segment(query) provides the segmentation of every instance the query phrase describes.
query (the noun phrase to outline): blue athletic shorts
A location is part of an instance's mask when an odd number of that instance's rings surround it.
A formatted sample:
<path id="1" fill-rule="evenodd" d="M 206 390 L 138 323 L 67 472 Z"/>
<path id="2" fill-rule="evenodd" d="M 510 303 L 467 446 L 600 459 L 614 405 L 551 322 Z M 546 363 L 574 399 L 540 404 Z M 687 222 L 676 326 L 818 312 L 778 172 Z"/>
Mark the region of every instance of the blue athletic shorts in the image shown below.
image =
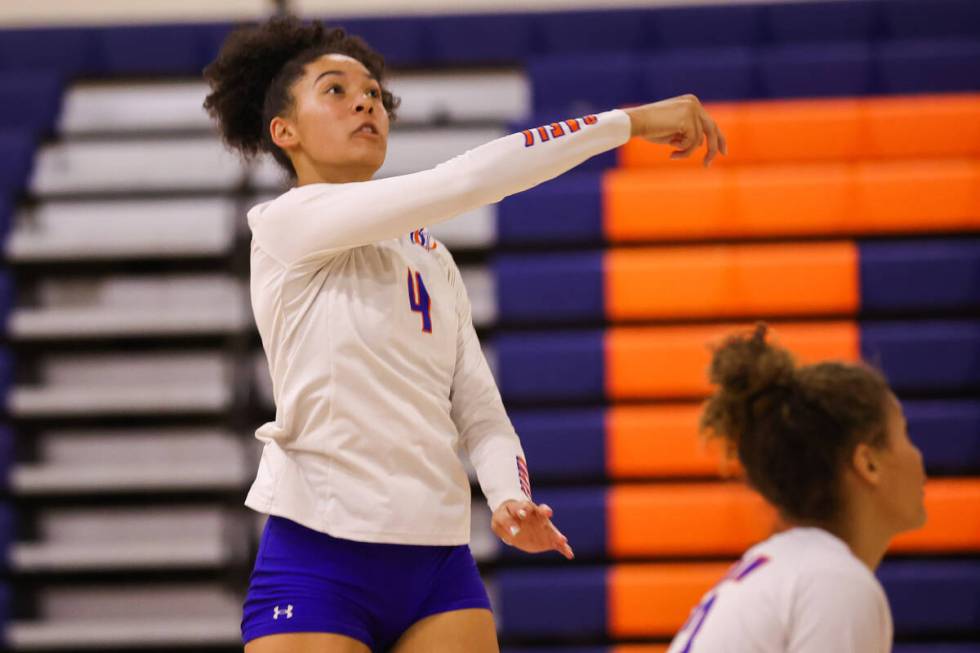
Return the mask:
<path id="1" fill-rule="evenodd" d="M 341 634 L 361 641 L 372 650 L 387 650 L 413 624 L 433 614 L 464 609 L 490 609 L 489 599 L 468 546 L 426 546 L 366 543 L 340 539 L 309 529 L 287 519 L 271 516 L 262 536 L 243 611 L 242 634 L 244 643 L 267 635 L 304 632 Z"/>

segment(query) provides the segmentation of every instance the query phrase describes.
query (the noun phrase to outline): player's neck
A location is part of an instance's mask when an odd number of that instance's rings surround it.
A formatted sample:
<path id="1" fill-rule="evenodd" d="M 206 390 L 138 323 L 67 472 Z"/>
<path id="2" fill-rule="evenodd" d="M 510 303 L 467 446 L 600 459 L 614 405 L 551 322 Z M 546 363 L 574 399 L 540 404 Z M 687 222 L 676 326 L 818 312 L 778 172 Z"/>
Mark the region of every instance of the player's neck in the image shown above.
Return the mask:
<path id="1" fill-rule="evenodd" d="M 293 165 L 297 175 L 297 187 L 317 183 L 324 183 L 337 184 L 367 181 L 371 179 L 376 171 L 369 166 L 358 166 L 346 165 L 338 166 L 319 164 L 314 163 L 304 156 L 293 157 Z"/>
<path id="2" fill-rule="evenodd" d="M 826 526 L 825 529 L 844 541 L 855 556 L 873 572 L 877 569 L 887 550 L 893 534 L 889 529 L 872 518 L 868 520 L 853 514 L 846 518 L 839 520 L 840 523 Z"/>

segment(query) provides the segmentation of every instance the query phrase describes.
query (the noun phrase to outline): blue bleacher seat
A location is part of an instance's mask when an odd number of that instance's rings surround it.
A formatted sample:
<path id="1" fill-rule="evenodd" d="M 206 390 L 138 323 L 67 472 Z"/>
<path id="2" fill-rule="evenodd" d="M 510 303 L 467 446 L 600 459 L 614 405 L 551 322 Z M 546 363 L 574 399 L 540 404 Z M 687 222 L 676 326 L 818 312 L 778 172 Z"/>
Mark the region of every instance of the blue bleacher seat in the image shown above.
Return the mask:
<path id="1" fill-rule="evenodd" d="M 646 58 L 642 68 L 642 81 L 645 97 L 651 100 L 689 93 L 695 94 L 703 101 L 739 100 L 758 96 L 759 92 L 754 54 L 747 48 L 715 48 L 717 49 L 675 51 Z"/>
<path id="2" fill-rule="evenodd" d="M 605 313 L 603 258 L 602 252 L 584 252 L 573 254 L 540 254 L 533 257 L 517 255 L 502 255 L 495 260 L 493 270 L 496 281 L 496 300 L 500 322 L 526 322 L 537 323 L 588 322 Z"/>
<path id="3" fill-rule="evenodd" d="M 533 91 L 533 105 L 536 112 L 572 116 L 607 110 L 643 100 L 640 85 L 641 60 L 637 57 L 626 55 L 605 54 L 601 55 L 572 55 L 541 57 L 529 62 L 528 69 Z"/>
<path id="4" fill-rule="evenodd" d="M 14 202 L 2 192 L 0 192 L 0 245 L 6 242 L 6 238 L 10 231 L 13 220 L 14 208 Z"/>
<path id="5" fill-rule="evenodd" d="M 105 28 L 100 31 L 100 39 L 106 75 L 177 75 L 198 76 L 203 66 L 207 47 L 205 30 L 196 25 L 135 25 L 122 27 Z"/>
<path id="6" fill-rule="evenodd" d="M 643 49 L 648 43 L 647 21 L 652 14 L 648 12 L 625 10 L 609 10 L 605 11 L 580 11 L 544 14 L 537 17 L 535 38 L 533 44 L 540 53 L 552 55 L 581 55 L 587 53 L 610 52 L 632 52 Z"/>
<path id="7" fill-rule="evenodd" d="M 596 399 L 604 396 L 604 358 L 603 333 L 595 331 L 581 332 L 536 333 L 532 334 L 508 333 L 494 340 L 494 348 L 498 363 L 498 381 L 503 398 L 518 401 L 533 398 L 537 401 L 587 399 Z"/>
<path id="8" fill-rule="evenodd" d="M 531 50 L 532 36 L 532 22 L 521 16 L 510 14 L 444 16 L 433 17 L 429 22 L 426 34 L 425 48 L 429 62 L 447 66 L 456 66 L 464 64 L 507 63 L 522 61 Z"/>
<path id="9" fill-rule="evenodd" d="M 100 52 L 97 31 L 93 28 L 32 28 L 30 29 L 13 29 L 0 31 L 0 68 L 7 70 L 43 69 L 56 71 L 68 78 L 99 73 L 101 69 Z"/>
<path id="10" fill-rule="evenodd" d="M 522 193 L 508 197 L 497 206 L 497 241 L 503 245 L 515 245 L 545 243 L 555 244 L 588 243 L 597 244 L 603 242 L 601 174 L 578 172 L 565 175 Z"/>
<path id="11" fill-rule="evenodd" d="M 980 300 L 980 239 L 965 238 L 958 240 L 915 241 L 905 242 L 864 242 L 859 244 L 861 309 L 868 311 L 941 310 L 961 310 L 968 307 L 976 307 Z"/>
<path id="12" fill-rule="evenodd" d="M 761 83 L 764 96 L 776 98 L 866 95 L 873 90 L 872 49 L 867 43 L 825 43 L 817 44 L 791 45 L 765 48 L 760 51 L 760 67 Z"/>
<path id="13" fill-rule="evenodd" d="M 571 636 L 583 633 L 596 634 L 605 632 L 607 620 L 607 570 L 599 567 L 579 567 L 542 570 L 529 569 L 505 570 L 496 574 L 497 602 L 496 608 L 501 628 L 508 636 L 543 639 L 549 636 Z M 542 633 L 543 624 L 547 624 L 547 633 Z"/>
<path id="14" fill-rule="evenodd" d="M 780 43 L 799 43 L 825 41 L 872 41 L 877 35 L 880 3 L 862 0 L 851 0 L 846 2 L 835 1 L 825 2 L 775 3 L 766 7 L 765 16 L 769 34 L 774 41 Z"/>
<path id="15" fill-rule="evenodd" d="M 201 41 L 200 47 L 201 57 L 201 68 L 213 61 L 217 56 L 227 37 L 238 26 L 227 23 L 220 23 L 199 26 L 199 37 Z"/>
<path id="16" fill-rule="evenodd" d="M 980 560 L 905 560 L 901 561 L 887 561 L 881 566 L 878 575 L 887 593 L 893 614 L 897 635 L 947 634 L 965 631 L 976 631 L 980 614 Z"/>
<path id="17" fill-rule="evenodd" d="M 8 565 L 8 548 L 15 539 L 17 529 L 16 514 L 12 505 L 4 502 L 0 502 L 0 570 L 7 569 Z"/>
<path id="18" fill-rule="evenodd" d="M 38 136 L 46 135 L 54 131 L 61 105 L 64 83 L 60 73 L 44 69 L 21 72 L 0 72 L 0 122 L 5 128 L 16 129 L 23 128 Z"/>
<path id="19" fill-rule="evenodd" d="M 908 401 L 903 403 L 910 436 L 922 452 L 929 474 L 968 474 L 980 471 L 980 402 L 972 400 L 937 400 L 933 401 Z"/>
<path id="20" fill-rule="evenodd" d="M 884 93 L 920 93 L 980 91 L 980 39 L 968 40 L 914 41 L 894 41 L 881 44 L 877 55 L 877 75 L 881 89 Z"/>
<path id="21" fill-rule="evenodd" d="M 5 630 L 5 626 L 11 620 L 12 596 L 11 590 L 6 583 L 0 582 L 0 647 L 5 647 L 7 644 Z"/>
<path id="22" fill-rule="evenodd" d="M 762 42 L 765 36 L 764 13 L 764 5 L 746 5 L 724 6 L 719 4 L 714 6 L 671 8 L 656 12 L 650 19 L 654 42 L 662 48 L 674 48 L 736 46 L 753 46 Z"/>
<path id="23" fill-rule="evenodd" d="M 28 130 L 22 129 L 0 130 L 0 195 L 14 196 L 22 191 L 26 187 L 32 167 L 36 143 L 34 135 Z"/>
<path id="24" fill-rule="evenodd" d="M 921 322 L 873 323 L 861 325 L 861 349 L 863 358 L 879 366 L 899 393 L 938 393 L 961 392 L 980 386 L 980 322 Z"/>
<path id="25" fill-rule="evenodd" d="M 600 409 L 531 411 L 513 411 L 509 415 L 520 438 L 533 474 L 532 481 L 577 480 L 604 477 L 606 472 L 606 434 L 605 413 Z"/>
<path id="26" fill-rule="evenodd" d="M 886 33 L 891 38 L 899 39 L 908 38 L 926 38 L 960 36 L 975 36 L 980 33 L 980 4 L 974 0 L 929 0 L 925 2 L 921 0 L 890 0 L 881 4 Z"/>

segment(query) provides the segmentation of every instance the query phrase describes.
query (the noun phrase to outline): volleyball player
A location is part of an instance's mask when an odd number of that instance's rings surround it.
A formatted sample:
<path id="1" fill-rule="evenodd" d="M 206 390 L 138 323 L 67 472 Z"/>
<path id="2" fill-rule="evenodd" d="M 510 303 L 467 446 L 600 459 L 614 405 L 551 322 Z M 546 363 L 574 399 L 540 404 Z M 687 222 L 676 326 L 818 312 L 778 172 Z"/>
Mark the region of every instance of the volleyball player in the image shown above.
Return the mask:
<path id="1" fill-rule="evenodd" d="M 901 406 L 880 373 L 862 364 L 827 362 L 797 367 L 787 351 L 766 341 L 766 328 L 760 325 L 753 334 L 734 336 L 715 352 L 709 375 L 718 388 L 702 412 L 702 429 L 723 440 L 738 458 L 750 484 L 775 508 L 789 528 L 750 549 L 694 610 L 668 650 L 673 653 L 888 653 L 892 644 L 892 621 L 887 599 L 874 573 L 895 534 L 922 526 L 926 520 L 923 499 L 925 476 L 920 452 L 909 439 Z"/>
<path id="2" fill-rule="evenodd" d="M 486 653 L 499 650 L 489 602 L 470 551 L 470 488 L 459 454 L 466 451 L 493 513 L 492 529 L 504 542 L 527 552 L 557 551 L 571 559 L 569 542 L 552 524 L 550 507 L 534 504 L 524 455 L 480 348 L 459 271 L 446 247 L 430 237 L 424 228 L 537 185 L 636 136 L 675 147 L 674 157 L 686 157 L 706 141 L 705 164 L 725 148 L 724 138 L 695 97 L 686 96 L 623 111 L 615 110 L 557 123 L 492 141 L 430 170 L 400 177 L 371 180 L 385 159 L 388 131 L 398 101 L 385 87 L 383 59 L 358 38 L 289 18 L 234 32 L 204 74 L 212 87 L 204 105 L 217 121 L 224 142 L 246 155 L 270 153 L 295 181 L 293 189 L 247 213 L 251 234 L 251 300 L 273 381 L 276 417 L 256 432 L 265 447 L 246 505 L 268 515 L 244 608 L 243 637 L 248 653 L 373 651 Z M 582 84 L 602 84 L 585 75 Z"/>

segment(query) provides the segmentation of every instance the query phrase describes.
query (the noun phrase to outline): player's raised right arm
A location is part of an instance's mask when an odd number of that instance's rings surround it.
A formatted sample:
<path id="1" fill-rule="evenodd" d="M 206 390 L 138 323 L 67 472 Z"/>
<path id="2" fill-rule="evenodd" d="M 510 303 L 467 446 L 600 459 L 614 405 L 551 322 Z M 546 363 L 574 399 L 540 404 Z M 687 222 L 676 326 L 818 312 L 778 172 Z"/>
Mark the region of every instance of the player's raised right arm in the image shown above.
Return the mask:
<path id="1" fill-rule="evenodd" d="M 530 188 L 559 175 L 599 153 L 618 147 L 634 135 L 676 147 L 675 156 L 688 156 L 707 137 L 709 152 L 707 161 L 719 150 L 724 151 L 724 139 L 695 97 L 687 96 L 624 110 L 616 110 L 552 124 L 503 137 L 469 151 L 430 170 L 392 178 L 342 184 L 313 184 L 297 188 L 274 201 L 259 215 L 249 215 L 253 233 L 259 245 L 284 264 L 291 265 L 326 256 L 336 251 L 396 237 L 431 225 Z"/>

